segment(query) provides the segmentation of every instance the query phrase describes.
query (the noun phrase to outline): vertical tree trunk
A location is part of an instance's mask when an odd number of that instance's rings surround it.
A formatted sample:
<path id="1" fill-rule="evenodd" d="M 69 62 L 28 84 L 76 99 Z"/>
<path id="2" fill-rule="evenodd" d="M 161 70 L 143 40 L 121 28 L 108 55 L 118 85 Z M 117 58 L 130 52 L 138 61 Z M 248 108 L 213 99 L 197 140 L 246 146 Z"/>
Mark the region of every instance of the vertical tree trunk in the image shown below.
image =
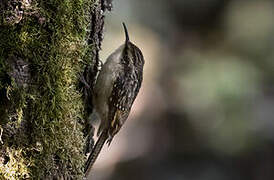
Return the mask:
<path id="1" fill-rule="evenodd" d="M 0 179 L 81 179 L 83 175 L 83 167 L 85 160 L 84 148 L 86 143 L 86 136 L 88 136 L 88 145 L 92 140 L 91 129 L 85 121 L 87 115 L 92 109 L 92 104 L 90 100 L 91 90 L 79 86 L 79 76 L 84 73 L 85 78 L 92 87 L 97 70 L 98 54 L 102 38 L 102 31 L 104 19 L 103 13 L 108 6 L 104 0 L 24 0 L 1 0 L 0 5 L 0 139 Z M 91 146 L 86 146 L 88 150 Z"/>

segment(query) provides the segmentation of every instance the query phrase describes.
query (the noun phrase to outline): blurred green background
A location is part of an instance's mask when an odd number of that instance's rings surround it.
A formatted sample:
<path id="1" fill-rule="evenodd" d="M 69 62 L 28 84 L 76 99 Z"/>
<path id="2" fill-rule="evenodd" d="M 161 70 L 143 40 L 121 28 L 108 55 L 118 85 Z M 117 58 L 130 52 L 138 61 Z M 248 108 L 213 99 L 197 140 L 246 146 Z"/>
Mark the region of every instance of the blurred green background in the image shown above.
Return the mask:
<path id="1" fill-rule="evenodd" d="M 106 15 L 105 35 L 100 58 L 104 61 L 111 52 L 124 42 L 124 35 L 121 22 L 125 22 L 128 27 L 130 38 L 143 52 L 146 61 L 143 86 L 135 102 L 129 118 L 108 149 L 106 146 L 96 162 L 91 179 L 98 180 L 266 180 L 274 180 L 274 50 L 274 2 L 269 0 L 113 0 L 113 11 Z"/>

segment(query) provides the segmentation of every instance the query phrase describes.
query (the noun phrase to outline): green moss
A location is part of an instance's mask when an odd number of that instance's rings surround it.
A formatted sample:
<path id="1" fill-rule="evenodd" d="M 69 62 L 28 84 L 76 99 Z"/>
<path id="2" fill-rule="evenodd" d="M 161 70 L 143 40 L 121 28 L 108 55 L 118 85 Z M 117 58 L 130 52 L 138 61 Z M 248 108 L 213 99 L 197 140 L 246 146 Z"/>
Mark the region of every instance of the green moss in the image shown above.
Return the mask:
<path id="1" fill-rule="evenodd" d="M 32 164 L 30 159 L 28 162 L 25 162 L 25 159 L 23 155 L 22 150 L 19 150 L 7 148 L 6 152 L 7 152 L 6 156 L 9 157 L 9 161 L 5 164 L 1 163 L 0 165 L 0 169 L 1 175 L 0 174 L 1 179 L 17 180 L 20 179 L 28 179 L 29 177 L 29 172 L 28 165 Z"/>
<path id="2" fill-rule="evenodd" d="M 1 117 L 0 122 L 11 129 L 14 136 L 6 140 L 0 150 L 4 152 L 10 159 L 7 164 L 0 162 L 0 177 L 15 179 L 29 177 L 36 179 L 40 179 L 58 177 L 65 177 L 73 179 L 82 179 L 82 167 L 84 163 L 83 146 L 84 142 L 81 123 L 83 114 L 83 106 L 80 92 L 78 92 L 76 86 L 78 82 L 79 75 L 83 68 L 83 64 L 88 63 L 87 54 L 92 47 L 88 47 L 85 41 L 90 18 L 88 15 L 91 8 L 95 1 L 91 0 L 49 0 L 47 1 L 37 1 L 32 3 L 33 9 L 35 15 L 25 15 L 23 19 L 20 23 L 12 26 L 0 26 L 0 92 L 0 96 L 2 103 L 0 103 L 0 111 L 7 115 Z M 15 80 L 11 78 L 10 82 L 6 81 L 7 75 L 13 69 L 8 66 L 7 59 L 11 56 L 19 57 L 30 64 L 30 70 L 31 80 L 28 87 L 23 87 L 17 84 Z M 10 167 L 16 172 L 15 174 L 9 173 Z M 12 116 L 15 121 L 10 121 Z M 39 19 L 43 19 L 42 23 Z"/>

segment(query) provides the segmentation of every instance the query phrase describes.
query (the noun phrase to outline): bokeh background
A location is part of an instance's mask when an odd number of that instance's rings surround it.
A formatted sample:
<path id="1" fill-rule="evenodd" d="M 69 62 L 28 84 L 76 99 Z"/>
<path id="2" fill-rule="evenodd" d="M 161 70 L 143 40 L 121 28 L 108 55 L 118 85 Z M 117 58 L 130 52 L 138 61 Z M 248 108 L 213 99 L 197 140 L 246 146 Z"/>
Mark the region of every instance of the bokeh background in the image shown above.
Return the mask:
<path id="1" fill-rule="evenodd" d="M 111 52 L 124 42 L 124 35 L 121 22 L 127 23 L 131 41 L 138 45 L 143 52 L 146 61 L 143 86 L 135 102 L 129 118 L 110 146 L 104 148 L 95 165 L 90 179 L 97 180 L 274 180 L 274 174 L 274 34 L 274 2 L 270 0 L 113 0 L 113 10 L 106 15 L 105 35 L 100 58 L 104 61 Z"/>

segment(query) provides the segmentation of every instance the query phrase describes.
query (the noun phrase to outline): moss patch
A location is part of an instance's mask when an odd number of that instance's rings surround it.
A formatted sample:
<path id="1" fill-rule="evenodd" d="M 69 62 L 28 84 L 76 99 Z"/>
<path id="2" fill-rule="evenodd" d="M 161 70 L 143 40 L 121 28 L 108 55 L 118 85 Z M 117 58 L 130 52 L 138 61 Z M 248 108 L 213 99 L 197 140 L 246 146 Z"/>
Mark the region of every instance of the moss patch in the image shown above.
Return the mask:
<path id="1" fill-rule="evenodd" d="M 91 63 L 86 57 L 91 48 L 86 43 L 87 31 L 90 19 L 89 14 L 96 0 L 53 0 L 43 1 L 33 0 L 27 7 L 23 7 L 22 18 L 20 21 L 12 24 L 5 23 L 4 16 L 0 16 L 0 115 L 0 124 L 3 129 L 3 140 L 4 144 L 0 147 L 2 153 L 0 157 L 6 157 L 0 163 L 0 178 L 7 178 L 23 179 L 29 177 L 36 179 L 43 179 L 47 178 L 51 179 L 64 177 L 74 179 L 82 179 L 82 168 L 84 161 L 83 149 L 84 141 L 81 122 L 83 121 L 83 103 L 81 98 L 81 94 L 77 89 L 78 80 L 84 64 Z M 27 74 L 25 78 L 27 86 L 20 84 L 14 72 L 18 68 L 18 72 Z M 14 57 L 16 66 L 12 67 L 9 58 Z M 25 2 L 24 0 L 16 0 L 18 4 Z M 19 59 L 23 60 L 25 64 L 19 63 Z M 28 72 L 23 70 L 28 65 Z"/>

